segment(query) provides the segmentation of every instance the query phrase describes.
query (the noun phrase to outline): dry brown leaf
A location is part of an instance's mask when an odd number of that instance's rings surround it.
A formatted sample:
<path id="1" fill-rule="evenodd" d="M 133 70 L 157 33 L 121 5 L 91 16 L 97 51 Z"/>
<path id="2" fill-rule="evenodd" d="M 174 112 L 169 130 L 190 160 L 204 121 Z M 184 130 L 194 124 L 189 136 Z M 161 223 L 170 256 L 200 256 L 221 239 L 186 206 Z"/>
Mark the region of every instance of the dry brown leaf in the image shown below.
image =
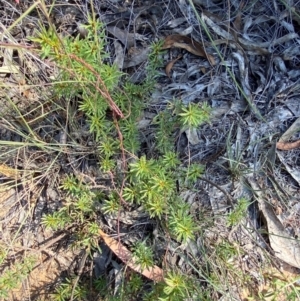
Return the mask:
<path id="1" fill-rule="evenodd" d="M 183 55 L 179 55 L 179 56 L 168 63 L 165 69 L 165 71 L 168 77 L 170 78 L 170 73 L 176 61 L 178 61 L 182 56 Z"/>
<path id="2" fill-rule="evenodd" d="M 215 65 L 215 61 L 213 57 L 205 52 L 203 46 L 198 42 L 188 37 L 176 34 L 177 35 L 171 35 L 165 38 L 164 45 L 163 43 L 162 49 L 168 49 L 174 47 L 185 49 L 191 53 L 195 55 L 203 57 L 207 59 L 211 64 L 211 65 Z"/>
<path id="3" fill-rule="evenodd" d="M 123 66 L 124 60 L 124 50 L 121 44 L 118 40 L 114 40 L 115 55 L 114 64 L 121 70 Z"/>
<path id="4" fill-rule="evenodd" d="M 242 15 L 240 11 L 239 11 L 233 23 L 234 28 L 236 29 L 238 33 L 240 33 L 242 29 Z"/>
<path id="5" fill-rule="evenodd" d="M 279 219 L 276 215 L 273 208 L 267 200 L 265 200 L 261 187 L 257 184 L 253 177 L 249 176 L 248 175 L 247 179 L 255 193 L 257 201 L 258 201 L 259 207 L 263 214 L 266 220 L 269 234 L 269 239 L 270 245 L 274 252 L 276 257 L 296 268 L 300 268 L 300 242 L 296 239 L 289 233 L 285 229 L 285 228 Z"/>
<path id="6" fill-rule="evenodd" d="M 207 73 L 206 72 L 206 69 L 203 67 L 200 68 L 200 69 L 203 74 Z"/>
<path id="7" fill-rule="evenodd" d="M 299 148 L 300 146 L 300 140 L 296 140 L 298 141 L 290 142 L 277 142 L 276 144 L 276 148 L 280 150 L 291 150 L 297 148 Z"/>
<path id="8" fill-rule="evenodd" d="M 129 49 L 129 48 L 134 46 L 137 40 L 142 41 L 146 39 L 146 37 L 140 34 L 136 33 L 130 33 L 126 30 L 123 30 L 115 26 L 107 26 L 106 29 L 109 33 L 115 37 L 124 44 L 126 48 Z"/>
<path id="9" fill-rule="evenodd" d="M 144 62 L 148 59 L 150 51 L 150 47 L 139 49 L 133 47 L 128 50 L 129 57 L 125 59 L 123 65 L 123 69 L 124 69 L 136 66 Z"/>
<path id="10" fill-rule="evenodd" d="M 242 30 L 242 10 L 245 4 L 244 1 L 240 1 L 242 2 L 240 3 L 238 12 L 234 22 L 233 23 L 234 28 L 236 29 L 239 34 Z"/>
<path id="11" fill-rule="evenodd" d="M 144 276 L 151 280 L 156 281 L 154 282 L 159 282 L 163 281 L 163 270 L 157 266 L 155 266 L 151 268 L 142 270 L 141 266 L 135 262 L 133 258 L 133 254 L 124 246 L 118 241 L 110 237 L 101 230 L 99 230 L 99 233 L 102 238 L 107 245 L 111 250 L 111 251 L 115 253 L 117 257 L 121 260 L 128 266 L 135 271 L 142 274 Z"/>

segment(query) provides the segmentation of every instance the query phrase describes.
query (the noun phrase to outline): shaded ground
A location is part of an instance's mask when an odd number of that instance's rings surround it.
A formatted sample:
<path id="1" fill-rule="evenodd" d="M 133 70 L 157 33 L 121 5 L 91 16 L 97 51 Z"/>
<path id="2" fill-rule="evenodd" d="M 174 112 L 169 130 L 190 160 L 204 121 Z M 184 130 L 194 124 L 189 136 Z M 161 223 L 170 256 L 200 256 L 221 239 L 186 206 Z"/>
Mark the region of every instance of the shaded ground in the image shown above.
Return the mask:
<path id="1" fill-rule="evenodd" d="M 165 256 L 169 266 L 174 266 L 186 273 L 192 273 L 185 259 L 197 262 L 199 270 L 206 258 L 199 250 L 204 247 L 215 264 L 211 268 L 218 275 L 221 289 L 211 296 L 212 300 L 246 300 L 251 296 L 258 299 L 259 293 L 266 301 L 269 293 L 280 292 L 276 300 L 288 300 L 282 286 L 297 285 L 300 263 L 300 246 L 297 240 L 299 231 L 299 146 L 300 36 L 300 3 L 296 1 L 290 4 L 280 1 L 194 1 L 196 12 L 189 1 L 94 1 L 94 10 L 98 17 L 106 26 L 108 61 L 117 64 L 135 84 L 144 81 L 150 43 L 162 39 L 167 50 L 163 55 L 166 68 L 162 72 L 139 126 L 145 154 L 152 155 L 151 145 L 156 129 L 152 122 L 153 118 L 171 102 L 180 99 L 184 104 L 206 102 L 213 108 L 211 122 L 192 132 L 178 132 L 174 142 L 183 164 L 198 162 L 205 165 L 205 173 L 193 189 L 180 192 L 199 220 L 200 231 L 194 244 L 182 246 L 159 235 L 151 240 L 157 247 L 156 256 Z M 91 260 L 82 249 L 68 249 L 73 240 L 68 229 L 58 234 L 47 230 L 41 225 L 42 214 L 53 212 L 62 206 L 66 197 L 59 187 L 61 179 L 68 174 L 74 174 L 93 189 L 106 188 L 110 183 L 98 169 L 94 143 L 83 115 L 78 109 L 78 99 L 53 98 L 50 82 L 57 73 L 55 64 L 47 59 L 41 60 L 28 37 L 34 35 L 40 21 L 47 25 L 50 20 L 62 35 L 84 35 L 80 24 L 85 23 L 91 8 L 89 2 L 56 1 L 48 21 L 38 6 L 8 33 L 9 26 L 33 4 L 28 1 L 4 1 L 0 4 L 1 36 L 0 98 L 1 178 L 0 207 L 1 229 L 1 249 L 8 250 L 1 268 L 2 272 L 24 256 L 34 255 L 38 260 L 32 273 L 8 299 L 13 300 L 48 300 L 55 287 L 70 275 L 79 275 L 89 283 L 91 294 L 88 300 L 96 300 L 90 279 L 95 275 L 104 274 L 114 283 L 114 274 L 122 265 L 99 238 L 99 245 L 102 255 L 95 251 Z M 117 220 L 122 224 L 123 244 L 130 245 L 155 231 L 156 222 L 141 214 L 136 207 L 117 216 L 103 214 L 99 217 L 111 233 L 117 233 Z M 246 215 L 237 226 L 229 226 L 226 217 L 242 196 L 251 201 Z M 60 147 L 67 143 L 73 147 Z M 26 46 L 18 48 L 11 44 Z"/>

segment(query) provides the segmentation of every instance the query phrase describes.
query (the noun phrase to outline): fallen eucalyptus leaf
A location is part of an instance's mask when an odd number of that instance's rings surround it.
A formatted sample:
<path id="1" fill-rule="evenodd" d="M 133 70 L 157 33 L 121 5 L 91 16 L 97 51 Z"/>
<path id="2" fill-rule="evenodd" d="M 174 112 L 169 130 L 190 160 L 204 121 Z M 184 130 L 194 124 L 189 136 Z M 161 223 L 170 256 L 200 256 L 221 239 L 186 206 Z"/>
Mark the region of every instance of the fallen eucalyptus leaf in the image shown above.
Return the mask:
<path id="1" fill-rule="evenodd" d="M 177 28 L 173 30 L 175 32 L 180 35 L 186 36 L 192 33 L 194 29 L 194 27 L 193 26 L 189 26 L 189 27 L 184 29 L 180 28 Z"/>
<path id="2" fill-rule="evenodd" d="M 165 38 L 164 45 L 163 43 L 162 49 L 169 49 L 175 47 L 184 49 L 195 55 L 200 56 L 205 58 L 213 65 L 215 65 L 215 61 L 213 57 L 205 52 L 203 46 L 198 42 L 188 37 L 175 34 L 177 35 L 171 35 Z"/>
<path id="3" fill-rule="evenodd" d="M 186 22 L 186 18 L 185 17 L 181 17 L 181 18 L 174 19 L 168 22 L 167 25 L 171 28 L 175 28 L 182 24 L 182 23 Z"/>
<path id="4" fill-rule="evenodd" d="M 114 64 L 116 64 L 120 70 L 121 68 L 122 70 L 124 59 L 124 51 L 122 46 L 120 42 L 116 40 L 114 42 L 115 53 L 116 57 L 115 56 Z"/>
<path id="5" fill-rule="evenodd" d="M 182 56 L 183 55 L 179 55 L 179 56 L 168 63 L 165 69 L 166 73 L 169 78 L 171 77 L 170 74 L 171 70 L 173 67 L 176 61 L 177 62 Z"/>
<path id="6" fill-rule="evenodd" d="M 131 58 L 125 59 L 124 63 L 123 64 L 123 69 L 124 69 L 136 66 L 146 61 L 147 61 L 150 52 L 150 48 L 149 47 L 139 50 L 137 50 L 136 54 L 131 56 Z"/>
<path id="7" fill-rule="evenodd" d="M 195 145 L 200 143 L 201 141 L 198 136 L 197 131 L 197 129 L 193 128 L 191 129 L 187 129 L 185 132 L 187 136 L 188 140 L 191 145 Z"/>
<path id="8" fill-rule="evenodd" d="M 136 40 L 140 40 L 142 41 L 148 39 L 145 37 L 137 33 L 136 34 L 130 33 L 129 32 L 125 30 L 121 30 L 121 29 L 115 26 L 107 26 L 106 28 L 108 32 L 114 36 L 119 40 L 121 41 L 124 46 L 128 49 L 131 47 L 133 47 L 135 44 Z"/>
<path id="9" fill-rule="evenodd" d="M 163 281 L 163 270 L 157 266 L 154 266 L 150 268 L 142 270 L 141 265 L 136 263 L 134 259 L 133 254 L 123 245 L 117 240 L 114 239 L 110 237 L 101 230 L 99 230 L 99 233 L 102 238 L 107 245 L 111 250 L 111 251 L 115 253 L 118 258 L 122 261 L 129 267 L 135 271 L 142 274 L 144 276 L 156 282 L 160 282 Z"/>
<path id="10" fill-rule="evenodd" d="M 300 146 L 300 140 L 296 140 L 298 141 L 290 142 L 277 142 L 276 144 L 276 148 L 280 150 L 291 150 L 297 148 L 299 148 Z"/>
<path id="11" fill-rule="evenodd" d="M 300 242 L 294 238 L 287 232 L 282 224 L 274 212 L 272 207 L 267 200 L 265 200 L 262 190 L 253 178 L 250 175 L 247 179 L 255 193 L 256 198 L 258 202 L 260 210 L 261 210 L 267 222 L 269 237 L 270 244 L 275 253 L 275 256 L 292 266 L 299 268 L 300 266 Z"/>

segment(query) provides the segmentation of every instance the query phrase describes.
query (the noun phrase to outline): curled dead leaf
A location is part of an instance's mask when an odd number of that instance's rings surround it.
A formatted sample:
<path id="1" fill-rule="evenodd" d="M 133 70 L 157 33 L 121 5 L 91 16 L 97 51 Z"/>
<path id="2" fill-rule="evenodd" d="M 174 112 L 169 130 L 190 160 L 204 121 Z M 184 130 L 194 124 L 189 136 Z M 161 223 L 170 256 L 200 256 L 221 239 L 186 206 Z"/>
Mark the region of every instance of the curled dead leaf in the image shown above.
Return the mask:
<path id="1" fill-rule="evenodd" d="M 291 150 L 297 148 L 299 148 L 300 146 L 300 140 L 296 140 L 298 141 L 290 142 L 277 142 L 276 144 L 276 148 L 280 150 Z"/>
<path id="2" fill-rule="evenodd" d="M 191 53 L 195 55 L 200 56 L 205 58 L 209 61 L 211 65 L 215 65 L 215 61 L 213 57 L 205 52 L 204 48 L 203 48 L 202 44 L 186 36 L 184 36 L 176 34 L 177 35 L 171 35 L 165 38 L 164 45 L 163 43 L 162 49 L 168 49 L 174 47 L 185 49 Z"/>
<path id="3" fill-rule="evenodd" d="M 148 269 L 146 269 L 142 270 L 141 266 L 134 261 L 133 255 L 129 250 L 118 241 L 110 237 L 101 230 L 99 230 L 99 233 L 102 238 L 106 244 L 117 257 L 121 260 L 128 266 L 135 271 L 142 274 L 144 276 L 151 280 L 156 281 L 154 282 L 159 282 L 163 281 L 163 270 L 157 266 L 154 266 Z"/>
<path id="4" fill-rule="evenodd" d="M 178 61 L 182 56 L 183 55 L 179 55 L 179 56 L 168 63 L 165 69 L 167 75 L 170 79 L 170 73 L 176 61 Z"/>

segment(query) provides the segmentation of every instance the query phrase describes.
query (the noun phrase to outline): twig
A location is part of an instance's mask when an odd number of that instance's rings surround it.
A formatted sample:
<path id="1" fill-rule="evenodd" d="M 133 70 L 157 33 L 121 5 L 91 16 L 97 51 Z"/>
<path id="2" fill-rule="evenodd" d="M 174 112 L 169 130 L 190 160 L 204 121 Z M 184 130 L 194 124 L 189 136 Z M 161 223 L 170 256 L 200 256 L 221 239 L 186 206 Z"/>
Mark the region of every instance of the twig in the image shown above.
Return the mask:
<path id="1" fill-rule="evenodd" d="M 211 181 L 205 178 L 201 177 L 199 177 L 199 179 L 205 181 L 210 184 L 214 186 L 218 189 L 225 195 L 229 202 L 233 209 L 234 205 L 233 200 L 232 198 L 227 191 L 226 191 L 218 185 Z"/>
<path id="2" fill-rule="evenodd" d="M 91 65 L 85 62 L 84 60 L 73 54 L 69 54 L 68 56 L 73 59 L 85 66 L 88 69 L 97 77 L 97 82 L 95 85 L 95 87 L 97 90 L 104 98 L 108 103 L 111 109 L 116 115 L 122 117 L 120 118 L 124 118 L 124 116 L 122 112 L 117 105 L 116 105 L 111 96 L 105 85 L 105 84 L 100 76 Z"/>
<path id="3" fill-rule="evenodd" d="M 0 46 L 2 46 L 6 48 L 11 48 L 15 49 L 16 48 L 31 49 L 36 49 L 37 47 L 33 45 L 29 46 L 21 44 L 17 44 L 7 43 L 0 42 Z"/>
<path id="4" fill-rule="evenodd" d="M 84 254 L 81 260 L 79 269 L 78 274 L 78 275 L 74 281 L 72 289 L 72 291 L 70 299 L 72 301 L 74 300 L 74 296 L 75 290 L 82 273 L 84 266 L 85 263 L 89 253 L 89 251 L 85 250 L 84 249 Z"/>

